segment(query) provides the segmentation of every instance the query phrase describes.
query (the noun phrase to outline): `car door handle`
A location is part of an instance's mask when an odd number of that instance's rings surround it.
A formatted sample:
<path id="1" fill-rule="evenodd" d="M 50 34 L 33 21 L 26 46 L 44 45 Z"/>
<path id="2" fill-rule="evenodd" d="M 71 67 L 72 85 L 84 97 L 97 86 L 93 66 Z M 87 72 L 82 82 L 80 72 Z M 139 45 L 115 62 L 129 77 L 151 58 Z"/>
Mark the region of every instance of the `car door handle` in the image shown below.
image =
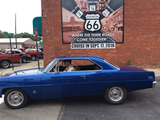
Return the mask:
<path id="1" fill-rule="evenodd" d="M 80 77 L 85 79 L 87 77 L 85 76 L 80 76 Z"/>

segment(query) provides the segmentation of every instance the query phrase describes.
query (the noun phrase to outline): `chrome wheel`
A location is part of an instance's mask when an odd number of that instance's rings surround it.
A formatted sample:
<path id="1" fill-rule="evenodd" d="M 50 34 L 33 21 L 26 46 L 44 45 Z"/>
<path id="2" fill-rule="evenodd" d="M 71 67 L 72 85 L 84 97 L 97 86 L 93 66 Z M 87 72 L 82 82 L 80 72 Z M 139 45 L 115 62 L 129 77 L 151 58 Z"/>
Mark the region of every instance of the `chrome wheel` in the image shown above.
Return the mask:
<path id="1" fill-rule="evenodd" d="M 111 104 L 120 104 L 124 102 L 127 96 L 127 92 L 125 88 L 120 86 L 111 86 L 113 87 L 108 87 L 105 91 L 105 92 L 104 96 L 107 102 Z"/>
<path id="2" fill-rule="evenodd" d="M 10 89 L 5 92 L 4 101 L 4 102 L 8 107 L 12 109 L 16 109 L 24 107 L 27 103 L 28 101 L 28 97 L 24 91 L 20 89 L 16 89 L 12 88 L 14 89 Z"/>
<path id="3" fill-rule="evenodd" d="M 22 93 L 18 91 L 13 91 L 9 93 L 7 97 L 7 100 L 10 105 L 15 107 L 19 106 L 23 103 L 24 99 L 24 97 Z"/>
<path id="4" fill-rule="evenodd" d="M 7 61 L 2 61 L 2 63 L 1 64 L 3 68 L 9 68 L 10 67 L 10 63 Z"/>
<path id="5" fill-rule="evenodd" d="M 111 100 L 116 102 L 121 100 L 123 97 L 123 90 L 119 87 L 114 87 L 110 89 L 109 92 L 109 96 Z"/>
<path id="6" fill-rule="evenodd" d="M 25 59 L 24 57 L 22 60 L 23 63 L 26 63 L 27 61 L 26 57 Z"/>
<path id="7" fill-rule="evenodd" d="M 31 56 L 32 61 L 35 61 L 36 60 L 36 56 Z"/>

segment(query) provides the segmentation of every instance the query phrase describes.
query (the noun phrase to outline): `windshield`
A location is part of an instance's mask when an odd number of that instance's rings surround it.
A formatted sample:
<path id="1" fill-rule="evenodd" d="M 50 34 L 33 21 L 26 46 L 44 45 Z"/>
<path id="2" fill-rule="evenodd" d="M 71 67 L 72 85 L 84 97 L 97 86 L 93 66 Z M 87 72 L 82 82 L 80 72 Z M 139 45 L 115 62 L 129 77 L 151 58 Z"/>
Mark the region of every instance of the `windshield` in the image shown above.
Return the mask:
<path id="1" fill-rule="evenodd" d="M 50 69 L 52 66 L 53 65 L 54 65 L 57 60 L 58 59 L 55 59 L 49 63 L 44 69 L 43 72 L 47 72 L 49 68 Z"/>

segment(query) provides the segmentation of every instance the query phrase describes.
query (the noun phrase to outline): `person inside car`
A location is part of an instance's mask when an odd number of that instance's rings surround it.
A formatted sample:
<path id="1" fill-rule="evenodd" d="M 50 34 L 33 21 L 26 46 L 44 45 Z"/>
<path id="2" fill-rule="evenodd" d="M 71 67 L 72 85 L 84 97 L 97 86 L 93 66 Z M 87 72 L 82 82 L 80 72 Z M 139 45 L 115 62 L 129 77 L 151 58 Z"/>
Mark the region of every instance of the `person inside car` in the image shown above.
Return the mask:
<path id="1" fill-rule="evenodd" d="M 64 64 L 66 67 L 64 71 L 64 72 L 68 72 L 75 71 L 75 69 L 71 63 L 71 60 L 64 60 L 64 62 L 63 60 Z"/>

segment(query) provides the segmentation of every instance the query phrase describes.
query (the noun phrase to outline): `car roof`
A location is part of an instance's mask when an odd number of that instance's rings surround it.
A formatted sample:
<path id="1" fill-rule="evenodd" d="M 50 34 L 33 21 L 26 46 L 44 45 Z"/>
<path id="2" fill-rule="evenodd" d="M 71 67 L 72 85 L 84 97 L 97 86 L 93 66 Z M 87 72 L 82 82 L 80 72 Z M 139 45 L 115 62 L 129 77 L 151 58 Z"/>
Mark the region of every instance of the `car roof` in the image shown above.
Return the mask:
<path id="1" fill-rule="evenodd" d="M 20 50 L 16 49 L 12 49 L 13 52 L 14 51 L 18 51 L 23 52 Z M 5 49 L 6 51 L 10 51 L 11 49 Z"/>
<path id="2" fill-rule="evenodd" d="M 83 55 L 71 55 L 73 56 L 68 56 L 56 57 L 59 59 L 98 59 L 96 58 L 101 59 L 105 60 L 102 58 L 97 56 Z"/>

